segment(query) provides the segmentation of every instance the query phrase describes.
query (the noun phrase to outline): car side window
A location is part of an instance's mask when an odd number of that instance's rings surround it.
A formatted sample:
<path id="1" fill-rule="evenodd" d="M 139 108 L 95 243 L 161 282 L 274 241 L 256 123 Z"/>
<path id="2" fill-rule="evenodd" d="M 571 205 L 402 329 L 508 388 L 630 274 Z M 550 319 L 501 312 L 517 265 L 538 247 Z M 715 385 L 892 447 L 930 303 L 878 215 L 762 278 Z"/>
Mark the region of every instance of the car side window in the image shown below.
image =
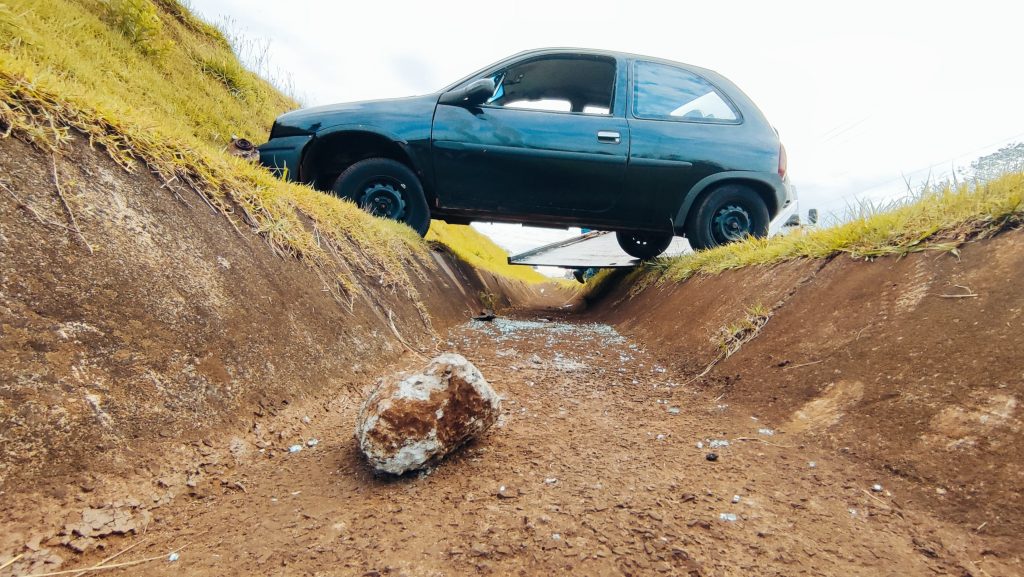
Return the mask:
<path id="1" fill-rule="evenodd" d="M 739 116 L 733 107 L 711 83 L 698 75 L 677 67 L 652 62 L 638 61 L 635 65 L 633 115 L 638 118 L 648 119 L 719 123 L 738 123 Z"/>
<path id="2" fill-rule="evenodd" d="M 494 75 L 496 87 L 495 94 L 486 102 L 489 106 L 520 109 L 600 115 L 608 115 L 612 108 L 616 71 L 615 59 L 610 58 L 563 55 L 520 62 Z"/>

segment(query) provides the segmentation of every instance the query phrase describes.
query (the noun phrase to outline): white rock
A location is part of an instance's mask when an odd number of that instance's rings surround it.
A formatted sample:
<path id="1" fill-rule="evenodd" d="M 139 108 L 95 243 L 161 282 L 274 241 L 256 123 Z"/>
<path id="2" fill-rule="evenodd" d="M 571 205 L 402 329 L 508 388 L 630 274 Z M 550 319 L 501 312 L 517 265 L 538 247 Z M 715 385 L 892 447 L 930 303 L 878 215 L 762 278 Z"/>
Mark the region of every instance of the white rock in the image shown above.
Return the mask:
<path id="1" fill-rule="evenodd" d="M 447 455 L 472 438 L 484 432 L 496 422 L 500 414 L 500 398 L 476 368 L 460 354 L 448 353 L 436 357 L 422 372 L 397 374 L 379 381 L 360 409 L 356 429 L 356 438 L 363 453 L 374 468 L 387 473 L 400 474 L 425 467 Z"/>

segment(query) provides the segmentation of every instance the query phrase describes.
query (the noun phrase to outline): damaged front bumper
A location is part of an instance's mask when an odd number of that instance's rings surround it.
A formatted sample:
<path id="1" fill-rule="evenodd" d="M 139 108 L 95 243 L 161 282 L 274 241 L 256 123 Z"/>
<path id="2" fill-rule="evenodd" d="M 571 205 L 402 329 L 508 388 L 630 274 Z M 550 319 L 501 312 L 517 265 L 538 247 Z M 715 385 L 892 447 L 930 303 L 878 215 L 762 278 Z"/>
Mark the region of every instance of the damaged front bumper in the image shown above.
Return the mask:
<path id="1" fill-rule="evenodd" d="M 276 175 L 287 180 L 299 181 L 299 169 L 305 148 L 313 138 L 313 135 L 295 135 L 273 138 L 259 147 L 260 163 L 269 169 Z"/>

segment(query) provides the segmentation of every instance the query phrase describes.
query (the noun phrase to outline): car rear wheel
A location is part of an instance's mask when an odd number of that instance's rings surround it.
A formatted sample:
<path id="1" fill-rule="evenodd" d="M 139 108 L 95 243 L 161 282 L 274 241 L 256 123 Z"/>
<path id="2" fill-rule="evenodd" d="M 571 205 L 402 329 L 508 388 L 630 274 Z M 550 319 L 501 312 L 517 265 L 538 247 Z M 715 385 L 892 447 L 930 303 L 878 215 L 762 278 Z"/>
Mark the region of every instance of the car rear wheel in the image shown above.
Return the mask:
<path id="1" fill-rule="evenodd" d="M 642 260 L 652 259 L 663 253 L 671 243 L 673 238 L 673 234 L 632 231 L 616 231 L 616 238 L 620 247 L 629 255 Z"/>
<path id="2" fill-rule="evenodd" d="M 430 213 L 419 178 L 405 165 L 395 160 L 383 158 L 371 158 L 354 163 L 338 176 L 332 191 L 338 196 L 352 200 L 362 208 L 373 215 L 402 222 L 410 226 L 421 236 L 425 236 L 430 224 Z"/>
<path id="3" fill-rule="evenodd" d="M 741 240 L 747 236 L 762 237 L 767 235 L 770 218 L 767 206 L 764 201 L 754 190 L 740 184 L 727 184 L 716 189 L 702 198 L 691 210 L 685 227 L 688 240 L 692 248 L 696 250 L 712 248 Z"/>

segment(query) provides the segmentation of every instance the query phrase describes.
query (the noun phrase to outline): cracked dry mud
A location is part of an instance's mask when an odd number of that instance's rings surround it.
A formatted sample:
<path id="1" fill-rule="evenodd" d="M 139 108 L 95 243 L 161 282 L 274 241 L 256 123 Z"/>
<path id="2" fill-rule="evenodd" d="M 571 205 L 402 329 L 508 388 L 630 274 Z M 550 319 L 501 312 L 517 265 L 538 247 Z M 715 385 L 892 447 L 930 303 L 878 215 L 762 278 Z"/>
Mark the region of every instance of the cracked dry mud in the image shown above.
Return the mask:
<path id="1" fill-rule="evenodd" d="M 358 451 L 352 434 L 360 399 L 351 394 L 305 410 L 310 419 L 295 417 L 298 434 L 320 442 L 293 454 L 283 450 L 253 451 L 215 479 L 203 479 L 207 489 L 156 509 L 142 544 L 123 559 L 146 558 L 186 545 L 176 562 L 156 561 L 128 569 L 132 574 L 159 575 L 644 575 L 986 575 L 982 560 L 969 558 L 972 535 L 901 505 L 900 494 L 870 491 L 879 481 L 870 470 L 837 453 L 802 445 L 798 435 L 768 430 L 785 424 L 761 422 L 681 383 L 687 380 L 656 364 L 647 353 L 606 325 L 499 319 L 494 323 L 472 322 L 452 330 L 440 348 L 466 354 L 504 398 L 502 416 L 494 428 L 431 471 L 398 478 L 375 476 Z M 133 536 L 112 544 L 106 554 L 141 538 Z M 421 361 L 408 356 L 405 363 L 380 372 L 409 368 Z M 718 461 L 705 459 L 713 441 Z"/>

